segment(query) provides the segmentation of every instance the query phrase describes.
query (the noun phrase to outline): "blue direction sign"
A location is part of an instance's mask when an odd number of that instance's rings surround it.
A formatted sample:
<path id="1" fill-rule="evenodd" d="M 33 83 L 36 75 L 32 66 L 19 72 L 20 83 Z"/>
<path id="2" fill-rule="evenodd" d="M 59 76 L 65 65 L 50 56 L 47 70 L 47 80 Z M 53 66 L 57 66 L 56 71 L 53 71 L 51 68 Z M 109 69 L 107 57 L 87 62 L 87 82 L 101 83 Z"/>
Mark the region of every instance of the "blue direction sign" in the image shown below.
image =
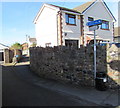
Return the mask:
<path id="1" fill-rule="evenodd" d="M 89 26 L 93 26 L 102 24 L 102 20 L 100 19 L 98 20 L 92 21 L 87 23 L 86 25 Z"/>

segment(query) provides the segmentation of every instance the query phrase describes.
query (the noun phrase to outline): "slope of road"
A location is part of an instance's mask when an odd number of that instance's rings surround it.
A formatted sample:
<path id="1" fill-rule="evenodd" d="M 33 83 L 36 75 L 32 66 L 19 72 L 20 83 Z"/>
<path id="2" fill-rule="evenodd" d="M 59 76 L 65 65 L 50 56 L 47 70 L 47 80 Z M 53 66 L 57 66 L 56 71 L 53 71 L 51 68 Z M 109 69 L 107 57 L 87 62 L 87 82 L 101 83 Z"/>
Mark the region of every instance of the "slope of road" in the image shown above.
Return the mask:
<path id="1" fill-rule="evenodd" d="M 84 106 L 88 105 L 88 103 L 81 100 L 76 99 L 70 96 L 66 95 L 62 93 L 56 92 L 49 89 L 44 88 L 39 86 L 37 86 L 27 81 L 19 76 L 15 70 L 16 69 L 12 66 L 3 66 L 2 75 L 2 91 L 2 106 Z M 18 68 L 22 70 L 18 70 L 20 71 L 24 71 L 22 67 L 22 66 Z"/>
<path id="2" fill-rule="evenodd" d="M 8 105 L 17 106 L 59 106 L 116 106 L 119 104 L 118 99 L 118 91 L 113 91 L 109 90 L 105 91 L 98 91 L 94 89 L 96 88 L 83 87 L 79 87 L 77 88 L 73 86 L 68 84 L 64 84 L 51 80 L 44 79 L 39 77 L 34 73 L 30 71 L 29 64 L 29 62 L 25 62 L 25 61 L 21 63 L 18 63 L 14 66 L 10 64 L 5 66 L 3 66 L 3 104 L 4 106 Z"/>

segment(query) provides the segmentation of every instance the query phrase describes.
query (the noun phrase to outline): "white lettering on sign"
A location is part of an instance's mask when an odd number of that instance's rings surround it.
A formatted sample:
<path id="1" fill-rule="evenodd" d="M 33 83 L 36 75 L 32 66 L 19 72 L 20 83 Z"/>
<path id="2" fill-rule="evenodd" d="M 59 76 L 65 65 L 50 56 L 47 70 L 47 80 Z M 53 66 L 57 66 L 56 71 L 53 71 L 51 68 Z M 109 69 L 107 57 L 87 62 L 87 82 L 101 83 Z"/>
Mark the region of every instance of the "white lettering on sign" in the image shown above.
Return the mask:
<path id="1" fill-rule="evenodd" d="M 97 25 L 95 26 L 93 26 L 89 27 L 89 31 L 93 31 L 98 29 L 100 27 Z"/>

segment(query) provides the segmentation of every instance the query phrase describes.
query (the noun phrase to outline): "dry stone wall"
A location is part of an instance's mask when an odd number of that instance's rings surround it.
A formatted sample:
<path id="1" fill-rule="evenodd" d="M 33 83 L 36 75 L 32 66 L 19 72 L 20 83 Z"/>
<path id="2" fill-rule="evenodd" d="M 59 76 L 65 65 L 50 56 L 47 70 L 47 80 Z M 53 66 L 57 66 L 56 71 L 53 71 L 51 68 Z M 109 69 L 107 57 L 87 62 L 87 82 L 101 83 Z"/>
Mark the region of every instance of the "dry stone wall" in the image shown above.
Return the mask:
<path id="1" fill-rule="evenodd" d="M 4 50 L 4 63 L 11 63 L 14 55 L 14 51 L 13 50 L 5 49 Z"/>
<path id="2" fill-rule="evenodd" d="M 12 63 L 13 62 L 13 58 L 15 55 L 19 55 L 19 59 L 18 57 L 19 61 L 22 57 L 22 51 L 18 49 L 13 50 L 11 49 L 4 49 L 4 63 Z"/>
<path id="3" fill-rule="evenodd" d="M 58 46 L 53 48 L 49 47 L 45 48 L 39 47 L 30 48 L 30 66 L 32 70 L 40 76 L 46 78 L 52 79 L 64 82 L 67 82 L 83 86 L 94 86 L 94 82 L 93 61 L 94 54 L 93 50 L 93 46 L 82 47 L 79 49 L 72 49 L 62 46 Z M 103 72 L 108 73 L 107 54 L 107 47 L 105 46 L 97 46 L 97 72 Z M 112 80 L 109 79 L 110 83 L 108 81 L 108 86 L 110 85 L 110 87 L 116 87 L 117 85 L 116 83 L 110 84 L 111 82 Z M 111 70 L 110 71 L 111 73 Z"/>
<path id="4" fill-rule="evenodd" d="M 109 84 L 107 85 L 111 88 L 116 88 L 118 84 L 119 86 L 120 84 L 120 47 L 118 47 L 115 45 L 109 46 L 111 45 L 107 45 L 107 53 L 106 51 L 107 55 L 107 59 L 106 57 L 107 61 L 107 68 L 108 82 Z"/>

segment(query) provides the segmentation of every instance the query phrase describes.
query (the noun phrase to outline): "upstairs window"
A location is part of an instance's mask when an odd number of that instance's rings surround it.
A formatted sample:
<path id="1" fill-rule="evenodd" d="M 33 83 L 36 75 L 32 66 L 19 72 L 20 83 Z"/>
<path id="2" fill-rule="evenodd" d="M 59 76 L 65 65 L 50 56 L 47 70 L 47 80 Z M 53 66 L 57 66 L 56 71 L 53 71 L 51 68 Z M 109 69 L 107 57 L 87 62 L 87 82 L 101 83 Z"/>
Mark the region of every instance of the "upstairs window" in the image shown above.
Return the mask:
<path id="1" fill-rule="evenodd" d="M 103 20 L 102 22 L 101 29 L 108 30 L 109 30 L 109 23 L 110 22 L 106 21 Z"/>
<path id="2" fill-rule="evenodd" d="M 76 15 L 68 14 L 66 12 L 66 24 L 71 25 L 76 25 Z"/>
<path id="3" fill-rule="evenodd" d="M 90 17 L 88 17 L 88 21 L 94 21 L 94 18 Z"/>

